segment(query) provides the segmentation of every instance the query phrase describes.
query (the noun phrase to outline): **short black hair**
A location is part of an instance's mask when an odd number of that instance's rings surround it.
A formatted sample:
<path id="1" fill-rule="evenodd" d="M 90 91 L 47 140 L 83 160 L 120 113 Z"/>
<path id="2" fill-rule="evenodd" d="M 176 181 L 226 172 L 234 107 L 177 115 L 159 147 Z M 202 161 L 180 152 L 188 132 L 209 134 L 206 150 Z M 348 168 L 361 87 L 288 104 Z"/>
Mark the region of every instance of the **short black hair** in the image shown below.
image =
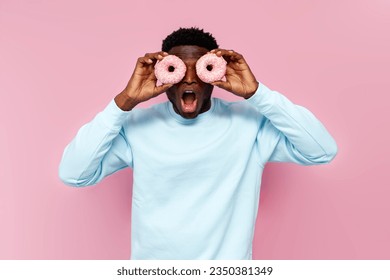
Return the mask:
<path id="1" fill-rule="evenodd" d="M 209 50 L 215 49 L 219 47 L 217 43 L 215 38 L 211 34 L 200 29 L 196 27 L 189 28 L 180 28 L 169 35 L 163 40 L 162 45 L 162 51 L 167 52 L 172 48 L 176 46 L 187 45 L 194 45 L 205 48 Z"/>

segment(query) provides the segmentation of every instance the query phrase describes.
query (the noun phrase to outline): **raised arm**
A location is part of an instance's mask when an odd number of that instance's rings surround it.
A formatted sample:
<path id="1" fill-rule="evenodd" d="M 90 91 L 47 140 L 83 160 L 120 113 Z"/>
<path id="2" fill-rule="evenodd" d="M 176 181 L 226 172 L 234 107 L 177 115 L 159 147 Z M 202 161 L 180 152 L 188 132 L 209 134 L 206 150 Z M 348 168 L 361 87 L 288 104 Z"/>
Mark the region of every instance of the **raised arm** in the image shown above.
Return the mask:
<path id="1" fill-rule="evenodd" d="M 132 167 L 132 159 L 131 150 L 126 138 L 125 132 L 122 126 L 129 112 L 122 111 L 116 104 L 113 99 L 104 110 L 96 115 L 94 119 L 80 128 L 77 134 L 71 142 L 65 148 L 59 167 L 59 178 L 66 184 L 72 186 L 87 186 L 97 184 L 105 177 L 115 172 L 128 166 Z"/>
<path id="2" fill-rule="evenodd" d="M 59 167 L 59 177 L 65 184 L 73 186 L 84 186 L 93 185 L 99 182 L 105 177 L 127 166 L 133 166 L 131 148 L 127 139 L 124 125 L 131 110 L 138 104 L 156 96 L 164 92 L 172 85 L 168 84 L 157 86 L 157 80 L 154 74 L 154 66 L 156 62 L 169 54 L 162 52 L 148 53 L 138 59 L 133 73 L 125 89 L 112 100 L 103 111 L 96 115 L 94 119 L 80 128 L 76 136 L 65 148 Z"/>
<path id="3" fill-rule="evenodd" d="M 335 141 L 320 121 L 309 110 L 304 107 L 294 104 L 282 94 L 276 91 L 272 91 L 265 85 L 260 83 L 257 92 L 250 98 L 246 100 L 257 108 L 260 113 L 264 116 L 261 122 L 257 139 L 261 160 L 264 165 L 266 161 L 283 162 L 292 162 L 304 165 L 321 164 L 330 162 L 337 153 L 337 146 Z"/>
<path id="4" fill-rule="evenodd" d="M 210 51 L 218 56 L 223 56 L 227 62 L 226 77 L 226 81 L 217 81 L 212 84 L 244 98 L 255 107 L 261 113 L 261 117 L 257 142 L 259 147 L 261 162 L 263 164 L 268 161 L 289 161 L 304 165 L 327 163 L 333 159 L 337 153 L 337 146 L 335 141 L 319 120 L 307 109 L 301 106 L 294 104 L 283 95 L 277 92 L 271 90 L 263 84 L 257 81 L 249 66 L 242 55 L 232 50 L 217 49 Z"/>

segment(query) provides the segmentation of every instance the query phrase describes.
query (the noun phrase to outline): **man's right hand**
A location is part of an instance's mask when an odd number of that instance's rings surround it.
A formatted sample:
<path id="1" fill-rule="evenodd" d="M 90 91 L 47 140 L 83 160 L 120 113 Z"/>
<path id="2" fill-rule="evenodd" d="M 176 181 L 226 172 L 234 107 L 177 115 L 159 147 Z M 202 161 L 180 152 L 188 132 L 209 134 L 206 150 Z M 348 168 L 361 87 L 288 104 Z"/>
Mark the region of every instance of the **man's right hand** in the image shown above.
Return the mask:
<path id="1" fill-rule="evenodd" d="M 158 86 L 156 85 L 157 79 L 154 73 L 154 66 L 158 60 L 162 60 L 168 53 L 160 51 L 162 52 L 150 53 L 145 54 L 145 56 L 138 58 L 134 71 L 125 89 L 119 94 L 114 99 L 119 108 L 120 108 L 124 111 L 128 111 L 133 109 L 136 105 L 140 103 L 148 100 L 159 95 L 164 92 L 174 84 L 165 84 Z"/>

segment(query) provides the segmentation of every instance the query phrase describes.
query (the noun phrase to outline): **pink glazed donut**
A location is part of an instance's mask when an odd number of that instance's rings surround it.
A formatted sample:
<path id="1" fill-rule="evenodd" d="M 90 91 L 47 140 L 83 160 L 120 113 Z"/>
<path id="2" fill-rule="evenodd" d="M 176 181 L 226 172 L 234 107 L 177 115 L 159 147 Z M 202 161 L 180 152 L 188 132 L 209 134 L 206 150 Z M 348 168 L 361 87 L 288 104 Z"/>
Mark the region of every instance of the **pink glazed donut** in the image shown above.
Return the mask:
<path id="1" fill-rule="evenodd" d="M 158 80 L 159 81 L 163 84 L 173 84 L 177 83 L 181 81 L 185 75 L 186 70 L 186 66 L 184 62 L 178 57 L 174 55 L 169 55 L 165 57 L 160 61 L 157 61 L 154 68 L 155 68 L 155 75 Z"/>
<path id="2" fill-rule="evenodd" d="M 220 80 L 225 76 L 226 70 L 226 65 L 227 63 L 223 57 L 218 57 L 216 54 L 212 53 L 208 53 L 199 58 L 196 64 L 196 71 L 198 76 L 203 82 L 208 83 L 209 83 Z"/>

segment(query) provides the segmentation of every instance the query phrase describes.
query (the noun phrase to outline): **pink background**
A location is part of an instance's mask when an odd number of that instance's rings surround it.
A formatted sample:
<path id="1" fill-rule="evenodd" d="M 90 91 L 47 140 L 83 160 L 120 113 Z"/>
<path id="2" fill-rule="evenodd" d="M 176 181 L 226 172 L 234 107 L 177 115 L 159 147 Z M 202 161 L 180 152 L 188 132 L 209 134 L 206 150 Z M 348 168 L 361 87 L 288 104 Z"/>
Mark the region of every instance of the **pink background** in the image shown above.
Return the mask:
<path id="1" fill-rule="evenodd" d="M 243 54 L 258 79 L 271 88 L 284 94 L 294 102 L 310 109 L 325 125 L 338 143 L 339 152 L 332 164 L 306 167 L 288 163 L 274 163 L 266 165 L 261 192 L 261 200 L 254 241 L 254 259 L 390 259 L 390 223 L 389 152 L 390 24 L 390 2 L 386 0 L 315 1 L 311 0 L 277 1 L 194 1 L 186 7 L 183 1 L 48 1 L 0 0 L 0 122 L 0 259 L 128 259 L 130 255 L 130 228 L 132 171 L 127 169 L 110 176 L 97 186 L 79 189 L 64 186 L 58 178 L 58 166 L 63 150 L 81 126 L 92 119 L 118 93 L 124 88 L 132 73 L 137 58 L 147 52 L 159 51 L 164 37 L 179 27 L 198 26 L 213 34 L 222 48 L 233 49 Z M 229 93 L 216 89 L 215 96 L 235 100 Z M 164 94 L 142 106 L 166 100 Z"/>

